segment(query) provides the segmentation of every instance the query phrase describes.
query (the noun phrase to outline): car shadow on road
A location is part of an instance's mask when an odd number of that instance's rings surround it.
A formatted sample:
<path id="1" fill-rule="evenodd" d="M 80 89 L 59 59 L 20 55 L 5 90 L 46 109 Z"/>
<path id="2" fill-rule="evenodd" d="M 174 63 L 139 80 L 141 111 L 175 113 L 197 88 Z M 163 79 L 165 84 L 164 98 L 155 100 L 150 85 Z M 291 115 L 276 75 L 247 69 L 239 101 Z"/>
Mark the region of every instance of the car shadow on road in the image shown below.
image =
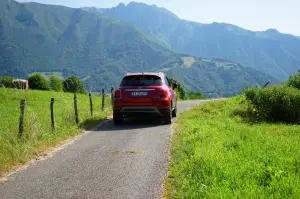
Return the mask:
<path id="1" fill-rule="evenodd" d="M 111 131 L 130 130 L 139 129 L 156 127 L 158 126 L 162 126 L 166 125 L 158 118 L 141 117 L 139 118 L 128 118 L 124 119 L 122 124 L 118 125 L 115 125 L 112 120 L 110 120 L 97 129 L 96 131 Z"/>

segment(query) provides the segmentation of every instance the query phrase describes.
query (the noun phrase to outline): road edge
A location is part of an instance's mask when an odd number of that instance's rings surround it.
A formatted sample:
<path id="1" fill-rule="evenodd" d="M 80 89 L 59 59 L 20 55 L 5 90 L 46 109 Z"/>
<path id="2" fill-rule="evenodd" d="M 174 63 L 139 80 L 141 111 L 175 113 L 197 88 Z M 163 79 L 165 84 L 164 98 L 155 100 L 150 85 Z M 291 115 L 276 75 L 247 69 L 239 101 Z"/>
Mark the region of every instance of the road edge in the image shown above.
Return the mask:
<path id="1" fill-rule="evenodd" d="M 69 137 L 68 139 L 64 140 L 53 146 L 41 152 L 36 156 L 34 158 L 23 164 L 17 165 L 12 167 L 9 171 L 0 173 L 0 183 L 3 183 L 9 181 L 9 177 L 13 175 L 23 171 L 30 167 L 55 156 L 55 154 L 69 146 L 73 144 L 80 139 L 93 131 L 99 128 L 104 124 L 108 122 L 112 117 L 111 113 L 109 115 L 92 128 L 89 130 L 85 130 L 83 129 L 79 130 L 77 135 Z"/>

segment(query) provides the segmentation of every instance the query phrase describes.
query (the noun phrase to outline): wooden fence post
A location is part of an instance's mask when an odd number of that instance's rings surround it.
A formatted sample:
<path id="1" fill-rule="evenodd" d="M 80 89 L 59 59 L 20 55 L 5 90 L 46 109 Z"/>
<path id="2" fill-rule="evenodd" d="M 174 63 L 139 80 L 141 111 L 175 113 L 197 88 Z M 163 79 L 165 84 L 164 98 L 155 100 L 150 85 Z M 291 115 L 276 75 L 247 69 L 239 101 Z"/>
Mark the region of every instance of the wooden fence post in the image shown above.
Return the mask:
<path id="1" fill-rule="evenodd" d="M 92 95 L 93 94 L 89 93 L 90 107 L 90 112 L 92 117 L 93 115 L 93 108 Z"/>
<path id="2" fill-rule="evenodd" d="M 104 111 L 105 103 L 105 91 L 106 90 L 102 89 L 102 111 Z"/>
<path id="3" fill-rule="evenodd" d="M 22 101 L 21 99 L 20 106 L 20 112 L 19 127 L 19 137 L 21 138 L 23 134 L 24 130 L 24 115 L 25 111 L 26 101 L 24 98 Z"/>
<path id="4" fill-rule="evenodd" d="M 53 98 L 51 98 L 50 106 L 51 114 L 51 123 L 52 131 L 55 131 L 56 127 L 55 129 L 55 124 L 54 109 L 54 105 L 55 99 Z"/>
<path id="5" fill-rule="evenodd" d="M 111 103 L 113 106 L 114 93 L 114 89 L 115 88 L 111 87 Z"/>
<path id="6" fill-rule="evenodd" d="M 75 116 L 76 124 L 80 123 L 79 122 L 78 111 L 77 100 L 77 96 L 75 92 L 74 97 L 74 106 Z"/>

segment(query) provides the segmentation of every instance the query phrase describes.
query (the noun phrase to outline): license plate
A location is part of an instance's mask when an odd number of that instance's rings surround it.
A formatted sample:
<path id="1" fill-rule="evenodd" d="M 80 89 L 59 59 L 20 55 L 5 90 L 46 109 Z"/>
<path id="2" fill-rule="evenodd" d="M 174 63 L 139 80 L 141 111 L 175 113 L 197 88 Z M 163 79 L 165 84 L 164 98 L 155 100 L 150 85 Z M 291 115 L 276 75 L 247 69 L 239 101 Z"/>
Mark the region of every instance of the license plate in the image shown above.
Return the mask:
<path id="1" fill-rule="evenodd" d="M 132 92 L 131 95 L 134 96 L 147 96 L 148 94 L 148 92 Z"/>

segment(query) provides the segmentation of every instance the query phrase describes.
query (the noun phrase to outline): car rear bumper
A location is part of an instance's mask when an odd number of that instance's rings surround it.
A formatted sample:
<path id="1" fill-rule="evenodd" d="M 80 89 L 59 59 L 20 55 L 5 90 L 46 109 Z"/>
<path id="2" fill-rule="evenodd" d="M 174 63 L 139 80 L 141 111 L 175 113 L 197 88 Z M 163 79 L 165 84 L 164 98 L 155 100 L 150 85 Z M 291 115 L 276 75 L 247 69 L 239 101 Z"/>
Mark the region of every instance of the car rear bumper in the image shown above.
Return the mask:
<path id="1" fill-rule="evenodd" d="M 154 115 L 163 116 L 168 112 L 171 110 L 168 108 L 158 108 L 155 106 L 125 106 L 127 107 L 122 107 L 119 109 L 114 108 L 114 112 L 118 112 L 122 114 L 122 115 L 126 115 L 130 116 L 132 115 L 147 114 Z"/>

